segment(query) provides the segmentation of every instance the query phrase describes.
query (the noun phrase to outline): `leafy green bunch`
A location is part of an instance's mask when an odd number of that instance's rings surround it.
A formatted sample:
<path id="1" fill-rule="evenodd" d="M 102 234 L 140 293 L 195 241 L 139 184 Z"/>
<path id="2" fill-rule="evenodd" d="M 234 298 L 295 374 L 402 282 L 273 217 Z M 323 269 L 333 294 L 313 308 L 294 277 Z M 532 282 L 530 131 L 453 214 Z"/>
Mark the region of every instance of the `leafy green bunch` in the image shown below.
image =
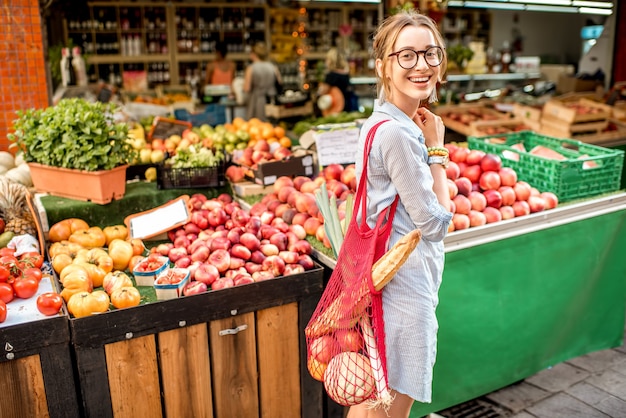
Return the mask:
<path id="1" fill-rule="evenodd" d="M 128 141 L 128 125 L 124 123 L 117 123 L 115 119 L 116 105 L 111 103 L 91 102 L 81 98 L 69 98 L 60 100 L 57 105 L 42 109 L 30 109 L 17 111 L 18 118 L 14 122 L 14 133 L 8 135 L 9 140 L 13 141 L 24 154 L 25 161 L 51 166 L 89 171 L 108 170 L 133 161 L 138 157 Z"/>

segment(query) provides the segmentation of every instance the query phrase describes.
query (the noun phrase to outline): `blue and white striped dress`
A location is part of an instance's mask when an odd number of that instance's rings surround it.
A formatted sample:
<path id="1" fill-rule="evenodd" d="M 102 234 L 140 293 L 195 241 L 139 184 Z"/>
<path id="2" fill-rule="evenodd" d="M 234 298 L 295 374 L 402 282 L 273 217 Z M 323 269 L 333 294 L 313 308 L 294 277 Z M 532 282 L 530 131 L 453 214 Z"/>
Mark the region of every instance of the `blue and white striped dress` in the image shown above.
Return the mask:
<path id="1" fill-rule="evenodd" d="M 376 101 L 373 113 L 361 128 L 356 160 L 357 180 L 362 170 L 362 158 L 366 134 L 374 124 L 382 120 L 389 120 L 378 128 L 369 157 L 367 190 L 368 204 L 368 224 L 373 227 L 378 214 L 392 203 L 397 193 L 400 197 L 390 239 L 390 246 L 411 230 L 418 228 L 422 231 L 422 239 L 415 250 L 383 291 L 383 302 L 389 387 L 420 402 L 431 402 L 432 386 L 432 370 L 435 362 L 438 324 L 435 313 L 444 265 L 444 250 L 443 241 L 453 214 L 440 205 L 433 190 L 433 179 L 427 161 L 427 149 L 422 132 L 408 116 L 391 103 L 380 104 Z"/>

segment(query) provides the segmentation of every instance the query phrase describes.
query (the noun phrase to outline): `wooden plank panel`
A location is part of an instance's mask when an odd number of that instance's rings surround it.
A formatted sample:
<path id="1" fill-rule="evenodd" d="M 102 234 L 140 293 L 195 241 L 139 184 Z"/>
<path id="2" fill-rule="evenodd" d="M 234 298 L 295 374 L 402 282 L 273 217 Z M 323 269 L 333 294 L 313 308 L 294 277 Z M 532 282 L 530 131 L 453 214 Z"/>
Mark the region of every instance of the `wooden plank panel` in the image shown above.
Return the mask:
<path id="1" fill-rule="evenodd" d="M 156 336 L 152 335 L 105 345 L 105 353 L 113 414 L 116 418 L 145 416 L 153 418 L 162 417 L 162 411 L 155 338 Z"/>
<path id="2" fill-rule="evenodd" d="M 68 344 L 59 344 L 43 349 L 40 354 L 41 367 L 43 375 L 50 418 L 63 418 L 80 417 L 79 404 L 79 400 L 74 373 L 74 365 L 72 361 L 70 348 Z"/>
<path id="3" fill-rule="evenodd" d="M 213 385 L 215 405 L 215 415 L 220 418 L 251 418 L 259 416 L 258 381 L 254 312 L 248 313 L 210 322 L 210 343 L 211 365 L 213 373 Z M 221 331 L 226 332 L 240 328 L 238 332 L 220 335 Z"/>
<path id="4" fill-rule="evenodd" d="M 158 334 L 161 375 L 166 417 L 182 416 L 187 417 L 199 417 L 213 418 L 213 410 L 211 376 L 207 324 L 199 324 L 165 332 Z"/>
<path id="5" fill-rule="evenodd" d="M 48 408 L 44 384 L 39 355 L 33 355 L 12 361 L 0 363 L 0 406 L 0 418 L 11 418 L 34 417 L 48 416 Z"/>
<path id="6" fill-rule="evenodd" d="M 292 303 L 263 310 L 257 312 L 257 337 L 260 398 L 262 418 L 289 418 L 301 416 L 300 360 L 299 350 L 298 303 Z"/>

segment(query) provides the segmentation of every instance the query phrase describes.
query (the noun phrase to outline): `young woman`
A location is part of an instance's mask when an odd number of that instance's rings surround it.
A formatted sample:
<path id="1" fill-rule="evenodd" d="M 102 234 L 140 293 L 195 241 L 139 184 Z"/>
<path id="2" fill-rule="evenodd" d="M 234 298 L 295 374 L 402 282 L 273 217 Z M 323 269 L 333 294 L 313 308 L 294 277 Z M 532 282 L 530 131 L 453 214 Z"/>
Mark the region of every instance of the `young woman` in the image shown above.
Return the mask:
<path id="1" fill-rule="evenodd" d="M 236 66 L 234 62 L 227 58 L 227 47 L 226 43 L 218 43 L 216 49 L 216 55 L 215 60 L 207 65 L 205 84 L 210 85 L 231 85 L 235 76 Z"/>
<path id="2" fill-rule="evenodd" d="M 331 48 L 327 53 L 325 63 L 327 70 L 324 80 L 319 86 L 318 91 L 318 96 L 329 94 L 333 95 L 335 99 L 339 101 L 337 104 L 333 103 L 332 108 L 328 113 L 338 113 L 344 111 L 351 111 L 356 110 L 353 105 L 353 87 L 350 81 L 349 66 L 347 61 L 343 54 L 336 48 Z M 334 86 L 338 91 L 330 92 Z"/>
<path id="3" fill-rule="evenodd" d="M 433 20 L 416 12 L 403 12 L 391 16 L 382 22 L 375 34 L 373 45 L 376 68 L 378 97 L 372 115 L 362 126 L 357 155 L 363 155 L 365 138 L 371 127 L 380 121 L 385 121 L 376 132 L 368 162 L 367 195 L 367 222 L 372 227 L 379 213 L 389 206 L 397 194 L 400 199 L 395 216 L 389 245 L 390 247 L 405 234 L 418 227 L 423 234 L 417 248 L 383 291 L 383 302 L 388 380 L 394 399 L 390 410 L 372 409 L 366 403 L 351 407 L 347 418 L 408 417 L 414 401 L 431 403 L 432 373 L 436 355 L 437 321 L 435 313 L 444 265 L 444 240 L 452 217 L 445 170 L 447 155 L 444 145 L 445 128 L 441 119 L 423 106 L 437 100 L 436 85 L 441 81 L 446 69 L 446 58 L 443 39 Z M 362 171 L 362 158 L 357 157 L 357 179 Z"/>

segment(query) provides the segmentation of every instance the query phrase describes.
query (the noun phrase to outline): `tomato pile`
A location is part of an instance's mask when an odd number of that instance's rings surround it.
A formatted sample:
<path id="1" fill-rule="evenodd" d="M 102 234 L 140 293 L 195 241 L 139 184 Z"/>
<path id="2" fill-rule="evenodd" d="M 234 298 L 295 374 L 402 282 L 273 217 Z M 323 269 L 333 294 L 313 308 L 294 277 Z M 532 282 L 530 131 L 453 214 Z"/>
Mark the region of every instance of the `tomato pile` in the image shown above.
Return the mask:
<path id="1" fill-rule="evenodd" d="M 168 258 L 155 253 L 152 253 L 142 261 L 137 264 L 134 269 L 135 272 L 154 272 L 160 269 L 166 262 L 169 263 L 169 259 Z"/>
<path id="2" fill-rule="evenodd" d="M 7 304 L 14 300 L 14 298 L 25 299 L 33 297 L 37 292 L 43 275 L 41 270 L 44 260 L 42 255 L 36 252 L 28 252 L 15 256 L 15 249 L 7 248 L 2 248 L 0 251 L 0 323 L 6 321 L 7 311 Z M 45 315 L 54 315 L 60 311 L 62 304 L 61 297 L 55 293 L 41 295 L 37 299 L 37 308 Z"/>

